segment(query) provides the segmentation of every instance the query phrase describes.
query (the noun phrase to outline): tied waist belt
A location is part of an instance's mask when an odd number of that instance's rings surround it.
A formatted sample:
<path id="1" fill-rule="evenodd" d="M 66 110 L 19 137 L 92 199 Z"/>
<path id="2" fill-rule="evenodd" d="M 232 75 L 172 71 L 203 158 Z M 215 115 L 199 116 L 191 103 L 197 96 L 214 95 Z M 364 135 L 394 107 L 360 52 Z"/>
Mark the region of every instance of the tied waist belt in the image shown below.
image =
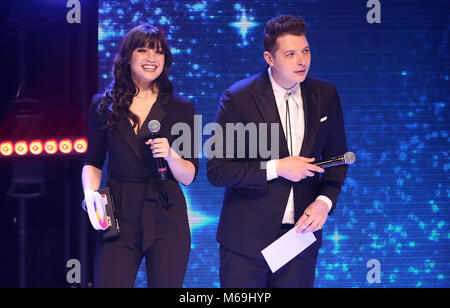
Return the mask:
<path id="1" fill-rule="evenodd" d="M 110 179 L 117 181 L 125 182 L 138 183 L 143 183 L 147 184 L 146 187 L 146 199 L 153 201 L 158 201 L 166 208 L 171 207 L 174 203 L 167 191 L 167 180 L 162 182 L 158 176 L 149 176 L 145 178 L 131 178 L 122 176 L 115 174 L 110 174 Z"/>

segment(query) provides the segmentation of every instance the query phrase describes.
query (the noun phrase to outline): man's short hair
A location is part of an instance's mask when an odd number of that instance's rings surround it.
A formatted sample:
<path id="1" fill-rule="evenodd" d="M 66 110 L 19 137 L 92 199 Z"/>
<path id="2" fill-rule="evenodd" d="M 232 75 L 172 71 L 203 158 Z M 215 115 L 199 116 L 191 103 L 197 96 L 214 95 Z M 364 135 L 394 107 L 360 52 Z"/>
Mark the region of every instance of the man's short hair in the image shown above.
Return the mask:
<path id="1" fill-rule="evenodd" d="M 268 21 L 264 30 L 264 49 L 269 52 L 273 54 L 278 48 L 276 42 L 278 37 L 288 34 L 299 36 L 305 35 L 306 31 L 306 26 L 305 22 L 302 17 L 298 17 L 291 15 L 281 15 L 276 17 L 275 17 Z"/>

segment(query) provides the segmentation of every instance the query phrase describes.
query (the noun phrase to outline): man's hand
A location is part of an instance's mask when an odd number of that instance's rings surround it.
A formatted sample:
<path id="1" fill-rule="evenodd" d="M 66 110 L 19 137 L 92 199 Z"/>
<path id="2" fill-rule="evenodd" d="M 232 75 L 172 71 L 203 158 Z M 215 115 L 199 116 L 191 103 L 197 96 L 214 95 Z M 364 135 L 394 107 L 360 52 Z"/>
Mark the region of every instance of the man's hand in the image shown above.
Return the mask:
<path id="1" fill-rule="evenodd" d="M 296 233 L 303 232 L 301 233 L 313 232 L 318 230 L 322 228 L 325 223 L 327 219 L 329 210 L 328 206 L 323 200 L 317 200 L 312 203 L 308 207 L 295 225 L 297 228 Z"/>
<path id="2" fill-rule="evenodd" d="M 291 156 L 279 160 L 276 169 L 277 175 L 294 182 L 297 182 L 306 178 L 307 177 L 313 177 L 314 175 L 313 171 L 323 173 L 325 170 L 322 168 L 315 165 L 311 164 L 316 158 L 309 158 L 298 156 Z"/>

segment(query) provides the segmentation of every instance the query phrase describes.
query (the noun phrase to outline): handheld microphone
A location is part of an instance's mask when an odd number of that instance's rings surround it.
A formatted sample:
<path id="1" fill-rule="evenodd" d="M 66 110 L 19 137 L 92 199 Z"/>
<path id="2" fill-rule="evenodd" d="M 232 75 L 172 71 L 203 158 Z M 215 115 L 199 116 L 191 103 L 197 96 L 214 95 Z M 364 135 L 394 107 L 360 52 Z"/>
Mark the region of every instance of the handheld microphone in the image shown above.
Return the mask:
<path id="1" fill-rule="evenodd" d="M 356 157 L 354 153 L 352 152 L 348 152 L 343 155 L 332 158 L 331 159 L 315 163 L 313 164 L 322 168 L 326 168 L 345 164 L 349 164 L 348 165 L 352 164 L 356 161 Z"/>
<path id="2" fill-rule="evenodd" d="M 157 169 L 161 180 L 164 181 L 167 179 L 167 166 L 166 162 L 164 158 L 158 157 L 159 158 L 155 158 L 157 166 Z M 148 124 L 148 128 L 151 134 L 151 139 L 160 138 L 160 134 L 159 133 L 161 126 L 159 121 L 157 120 L 151 120 Z"/>

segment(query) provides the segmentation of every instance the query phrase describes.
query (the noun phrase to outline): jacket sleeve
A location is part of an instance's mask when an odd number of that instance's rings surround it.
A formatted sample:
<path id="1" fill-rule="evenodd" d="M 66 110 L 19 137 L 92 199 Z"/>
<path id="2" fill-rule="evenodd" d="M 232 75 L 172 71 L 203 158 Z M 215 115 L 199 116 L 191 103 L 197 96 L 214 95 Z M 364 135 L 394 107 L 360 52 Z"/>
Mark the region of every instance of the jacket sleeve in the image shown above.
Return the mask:
<path id="1" fill-rule="evenodd" d="M 322 152 L 322 159 L 325 160 L 342 155 L 347 152 L 347 146 L 345 132 L 343 113 L 339 96 L 334 86 L 333 89 L 330 103 L 331 107 L 331 128 L 324 148 Z M 338 196 L 344 183 L 348 169 L 348 165 L 342 165 L 340 166 L 326 168 L 321 180 L 321 186 L 320 195 L 323 195 L 329 198 L 332 202 L 332 207 L 330 213 L 335 209 Z"/>
<path id="2" fill-rule="evenodd" d="M 225 90 L 220 99 L 215 121 L 215 128 L 211 137 L 214 139 L 214 147 L 211 146 L 211 151 L 207 155 L 209 159 L 207 163 L 207 176 L 209 181 L 212 185 L 217 187 L 238 188 L 267 190 L 267 180 L 266 169 L 262 167 L 260 159 L 239 158 L 236 152 L 237 148 L 237 142 L 243 140 L 237 140 L 237 134 L 235 130 L 229 126 L 227 127 L 227 123 L 234 124 L 242 122 L 242 111 L 238 108 L 239 100 L 234 98 L 231 90 Z M 233 148 L 227 146 L 227 139 L 234 144 Z M 244 142 L 246 149 L 248 146 L 247 137 Z M 208 142 L 206 145 L 212 144 Z"/>
<path id="3" fill-rule="evenodd" d="M 93 98 L 92 102 L 89 109 L 88 126 L 88 148 L 85 157 L 84 161 L 84 165 L 91 165 L 101 170 L 103 166 L 105 160 L 107 148 L 107 129 L 103 127 L 105 126 L 105 122 L 102 118 L 97 112 L 99 100 L 100 100 L 101 96 L 97 94 Z"/>

